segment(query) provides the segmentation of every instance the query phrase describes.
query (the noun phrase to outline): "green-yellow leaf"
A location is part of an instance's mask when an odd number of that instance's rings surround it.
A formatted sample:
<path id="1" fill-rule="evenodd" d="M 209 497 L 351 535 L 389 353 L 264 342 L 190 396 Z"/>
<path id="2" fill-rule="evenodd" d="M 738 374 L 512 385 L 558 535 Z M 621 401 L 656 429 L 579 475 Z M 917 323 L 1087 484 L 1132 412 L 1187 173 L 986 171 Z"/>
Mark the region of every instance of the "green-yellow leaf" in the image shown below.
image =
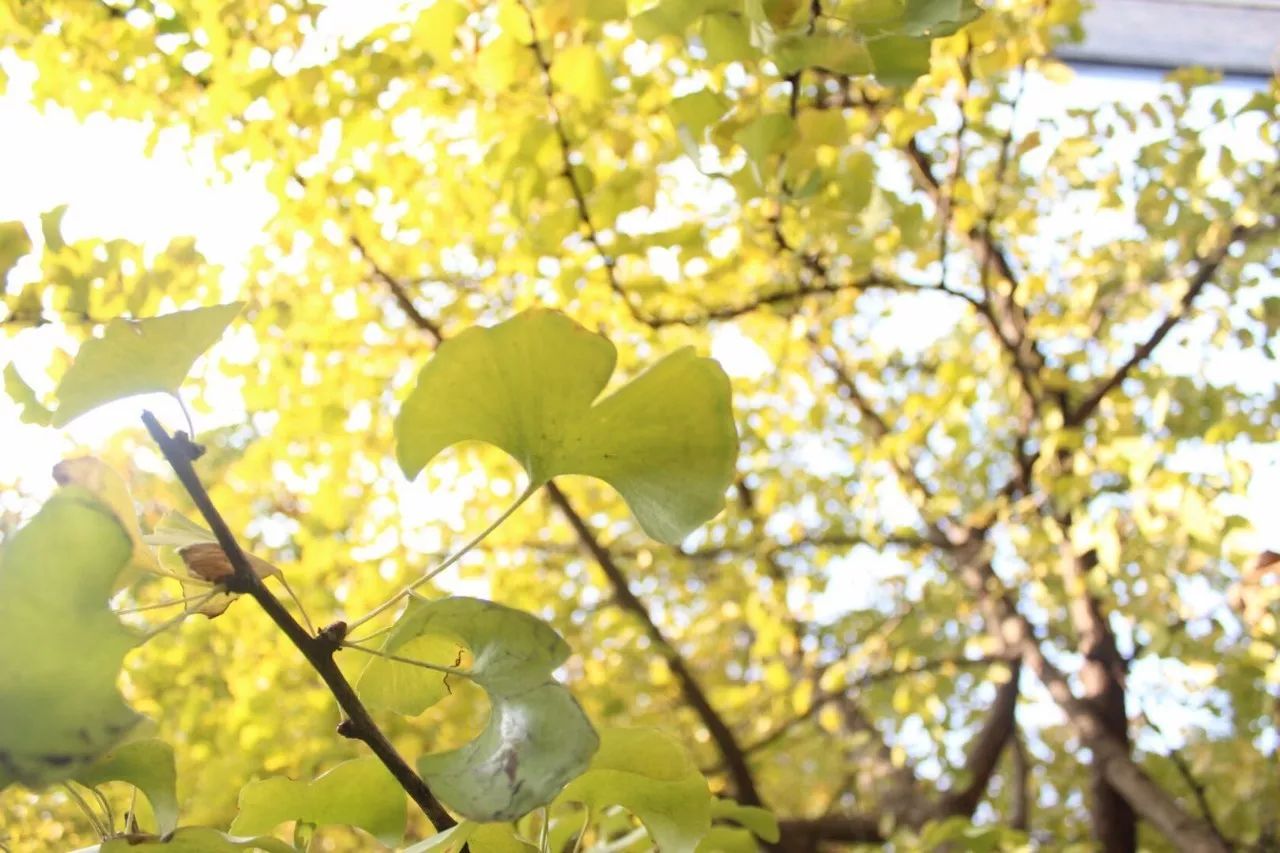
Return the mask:
<path id="1" fill-rule="evenodd" d="M 216 341 L 244 305 L 240 301 L 228 304 L 177 312 L 158 317 L 140 320 L 115 319 L 109 323 L 102 337 L 86 341 L 59 384 L 55 395 L 60 403 L 52 418 L 53 426 L 62 426 L 82 414 L 102 404 L 116 399 L 149 392 L 176 393 L 196 359 Z"/>
<path id="2" fill-rule="evenodd" d="M 292 846 L 274 837 L 237 838 L 208 827 L 185 827 L 168 836 L 144 838 L 130 836 L 111 839 L 100 845 L 80 850 L 75 853 L 240 853 L 247 850 L 259 850 L 268 853 L 298 853 Z"/>
<path id="3" fill-rule="evenodd" d="M 0 224 L 0 289 L 3 288 L 5 277 L 19 259 L 30 252 L 32 247 L 32 242 L 22 222 L 18 221 L 7 221 Z"/>
<path id="4" fill-rule="evenodd" d="M 648 534 L 673 544 L 721 510 L 738 451 L 727 377 L 716 362 L 696 356 L 690 348 L 676 351 L 612 394 L 596 402 L 617 362 L 613 344 L 555 312 L 535 309 L 494 327 L 472 329 L 442 345 L 437 354 L 425 365 L 396 422 L 397 452 L 402 469 L 410 478 L 446 447 L 465 440 L 481 440 L 505 450 L 525 468 L 535 486 L 560 475 L 579 474 L 597 477 L 617 489 Z"/>
<path id="5" fill-rule="evenodd" d="M 123 739 L 142 718 L 125 704 L 115 684 L 125 654 L 139 643 L 141 637 L 118 620 L 107 602 L 133 551 L 131 539 L 112 510 L 74 486 L 57 492 L 31 521 L 8 540 L 0 554 L 0 649 L 7 650 L 0 657 L 0 790 L 14 782 L 37 787 L 74 777 Z"/>
<path id="6" fill-rule="evenodd" d="M 598 738 L 573 696 L 550 675 L 568 656 L 569 648 L 554 630 L 531 615 L 487 601 L 460 596 L 432 601 L 414 597 L 383 645 L 384 652 L 411 659 L 415 641 L 435 636 L 467 647 L 473 660 L 467 676 L 489 694 L 491 709 L 487 726 L 476 739 L 454 751 L 425 756 L 418 763 L 419 770 L 441 801 L 468 819 L 484 822 L 513 820 L 551 801 L 567 782 L 583 771 L 598 745 Z M 372 696 L 404 713 L 418 713 L 444 696 L 443 673 L 427 671 L 437 686 L 429 690 L 416 681 L 397 682 L 397 670 L 413 669 L 413 665 L 383 659 L 370 662 L 357 687 L 363 698 Z M 407 693 L 396 695 L 397 684 L 409 684 Z"/>
<path id="7" fill-rule="evenodd" d="M 780 830 L 776 816 L 768 810 L 760 807 L 743 805 L 731 799 L 717 798 L 711 804 L 711 814 L 713 819 L 730 820 L 748 829 L 760 839 L 770 843 L 776 843 L 780 837 Z"/>
<path id="8" fill-rule="evenodd" d="M 54 479 L 62 486 L 74 486 L 84 489 L 114 512 L 121 525 L 127 532 L 133 545 L 133 550 L 127 570 L 120 575 L 117 584 L 118 589 L 128 586 L 144 573 L 156 570 L 159 566 L 154 553 L 143 540 L 134 501 L 122 476 L 96 457 L 84 456 L 65 460 L 57 464 L 53 470 Z"/>
<path id="9" fill-rule="evenodd" d="M 658 849 L 666 853 L 692 853 L 710 827 L 712 799 L 705 779 L 684 748 L 668 736 L 654 729 L 609 729 L 601 733 L 601 745 L 588 770 L 566 787 L 560 799 L 582 802 L 594 811 L 618 804 L 632 813 L 643 823 Z"/>
<path id="10" fill-rule="evenodd" d="M 897 36 L 889 36 L 869 41 L 867 46 L 874 66 L 874 74 L 877 80 L 887 85 L 909 85 L 921 76 L 929 71 L 932 41 L 928 38 L 917 38 Z"/>
<path id="11" fill-rule="evenodd" d="M 246 784 L 240 791 L 238 812 L 230 831 L 238 835 L 266 834 L 283 822 L 293 820 L 308 822 L 318 826 L 340 824 L 361 828 L 388 846 L 396 845 L 404 834 L 406 819 L 405 794 L 394 778 L 376 758 L 370 756 L 341 763 L 313 781 L 296 781 L 280 776 Z"/>
<path id="12" fill-rule="evenodd" d="M 76 775 L 76 781 L 89 786 L 96 786 L 111 781 L 122 781 L 134 786 L 144 794 L 151 805 L 157 823 L 156 832 L 161 835 L 171 832 L 176 828 L 178 813 L 175 760 L 172 747 L 160 739 L 145 739 L 124 743 L 107 752 L 93 764 Z"/>
<path id="13" fill-rule="evenodd" d="M 18 372 L 14 364 L 10 363 L 4 370 L 4 384 L 5 392 L 21 410 L 20 418 L 23 422 L 46 426 L 51 422 L 52 414 L 40 401 L 34 390 L 28 385 Z"/>
<path id="14" fill-rule="evenodd" d="M 555 55 L 551 68 L 552 81 L 556 88 L 575 98 L 586 107 L 604 102 L 609 96 L 611 89 L 608 73 L 597 46 L 584 44 L 567 48 Z"/>

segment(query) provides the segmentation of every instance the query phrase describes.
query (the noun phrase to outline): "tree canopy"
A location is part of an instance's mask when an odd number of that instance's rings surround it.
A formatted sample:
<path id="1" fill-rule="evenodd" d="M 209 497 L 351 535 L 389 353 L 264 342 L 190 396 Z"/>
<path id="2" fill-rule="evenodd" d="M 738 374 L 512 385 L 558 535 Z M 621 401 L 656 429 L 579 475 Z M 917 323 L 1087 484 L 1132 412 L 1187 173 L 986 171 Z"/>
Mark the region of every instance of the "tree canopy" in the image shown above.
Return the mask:
<path id="1" fill-rule="evenodd" d="M 424 656 L 431 678 L 350 648 L 315 672 L 253 598 L 258 594 L 141 425 L 76 449 L 110 463 L 64 463 L 53 498 L 5 488 L 0 595 L 0 761 L 1 844 L 16 853 L 94 845 L 101 837 L 75 803 L 116 818 L 137 807 L 147 829 L 175 837 L 119 849 L 210 850 L 293 848 L 267 836 L 292 819 L 296 846 L 340 850 L 423 841 L 416 849 L 521 849 L 812 850 L 892 843 L 895 849 L 1270 849 L 1280 842 L 1280 561 L 1245 515 L 1250 478 L 1279 421 L 1274 344 L 1280 324 L 1280 89 L 1274 79 L 1228 100 L 1201 69 L 1170 73 L 1149 102 L 1058 109 L 1072 73 L 1052 58 L 1053 45 L 1081 34 L 1076 0 L 518 0 L 406 2 L 0 2 L 0 53 L 33 68 L 32 101 L 134 122 L 214 156 L 214 182 L 249 177 L 270 193 L 274 211 L 242 269 L 207 263 L 199 233 L 154 253 L 119 238 L 64 240 L 58 209 L 34 223 L 0 222 L 3 329 L 14 345 L 51 353 L 38 371 L 5 367 L 13 436 L 60 427 L 107 399 L 159 390 L 187 403 L 149 403 L 169 432 L 190 430 L 206 451 L 195 464 L 253 576 L 289 594 L 318 627 L 341 621 L 379 653 Z M 435 839 L 426 814 L 386 806 L 402 786 L 357 742 L 337 736 L 334 679 L 354 682 L 390 742 L 464 823 Z M 69 757 L 24 732 L 38 706 L 85 735 L 86 754 Z M 68 683 L 31 676 L 27 648 L 91 646 Z M 24 604 L 77 586 L 92 586 L 34 619 Z M 521 753 L 534 729 L 564 735 L 550 752 Z M 484 764 L 511 785 L 479 788 L 468 771 Z M 451 552 L 490 529 L 461 559 L 427 578 Z M 502 824 L 555 797 L 550 816 Z M 137 737 L 100 754 L 145 716 Z"/>

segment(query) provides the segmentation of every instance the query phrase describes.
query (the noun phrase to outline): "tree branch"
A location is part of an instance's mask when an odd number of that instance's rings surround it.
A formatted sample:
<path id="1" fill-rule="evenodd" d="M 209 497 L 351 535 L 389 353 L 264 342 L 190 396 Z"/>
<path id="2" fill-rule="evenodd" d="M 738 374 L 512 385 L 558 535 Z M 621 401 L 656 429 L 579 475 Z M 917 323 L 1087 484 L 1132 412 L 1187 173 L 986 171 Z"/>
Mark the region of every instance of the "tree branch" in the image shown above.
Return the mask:
<path id="1" fill-rule="evenodd" d="M 1008 681 L 1000 685 L 986 721 L 973 740 L 963 771 L 966 784 L 960 791 L 944 795 L 941 805 L 943 813 L 971 818 L 985 793 L 1005 746 L 1015 734 L 1015 713 L 1019 692 L 1020 661 L 1015 661 Z"/>
<path id="2" fill-rule="evenodd" d="M 1251 226 L 1235 225 L 1225 240 L 1206 256 L 1198 260 L 1197 269 L 1179 303 L 1144 341 L 1137 345 L 1128 359 L 1110 375 L 1098 383 L 1075 408 L 1066 414 L 1064 419 L 1067 426 L 1077 426 L 1083 423 L 1097 408 L 1105 397 L 1118 386 L 1155 351 L 1171 331 L 1191 313 L 1195 300 L 1211 281 L 1227 257 L 1232 246 L 1259 234 L 1274 231 L 1277 227 L 1276 220 L 1259 222 Z"/>
<path id="3" fill-rule="evenodd" d="M 371 267 L 375 276 L 387 286 L 399 306 L 417 328 L 427 332 L 437 344 L 443 341 L 443 335 L 439 325 L 421 313 L 414 303 L 407 287 L 400 280 L 389 273 L 375 260 L 359 237 L 351 234 L 349 241 Z"/>
<path id="4" fill-rule="evenodd" d="M 333 659 L 347 627 L 342 623 L 336 623 L 313 636 L 306 631 L 262 582 L 198 478 L 192 463 L 204 451 L 181 431 L 171 437 L 150 412 L 145 412 L 143 421 L 149 433 L 213 533 L 235 572 L 225 583 L 227 591 L 251 596 L 300 652 L 325 683 L 347 717 L 337 729 L 343 736 L 364 742 L 427 816 L 438 832 L 456 825 L 455 821 L 418 775 L 399 754 L 377 725 Z"/>
<path id="5" fill-rule="evenodd" d="M 556 483 L 552 481 L 545 487 L 552 502 L 561 512 L 574 530 L 582 545 L 595 560 L 611 585 L 618 605 L 637 618 L 671 670 L 685 700 L 695 712 L 720 752 L 739 802 L 748 805 L 763 805 L 744 750 L 733 731 L 711 703 L 683 657 L 653 620 L 648 610 L 630 589 L 626 576 L 607 549 L 599 540 Z"/>

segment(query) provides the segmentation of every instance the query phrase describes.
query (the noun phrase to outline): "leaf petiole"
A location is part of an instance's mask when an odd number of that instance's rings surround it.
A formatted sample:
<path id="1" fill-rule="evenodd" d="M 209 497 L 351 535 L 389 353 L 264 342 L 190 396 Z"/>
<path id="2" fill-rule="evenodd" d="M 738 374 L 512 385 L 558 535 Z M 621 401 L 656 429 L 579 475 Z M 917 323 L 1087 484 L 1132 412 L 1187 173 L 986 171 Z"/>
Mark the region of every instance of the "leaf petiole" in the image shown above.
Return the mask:
<path id="1" fill-rule="evenodd" d="M 344 648 L 351 648 L 373 656 L 377 656 L 392 661 L 415 666 L 455 676 L 471 679 L 473 674 L 468 670 L 446 665 L 437 664 L 387 653 L 380 650 L 366 647 L 352 642 L 345 641 L 340 645 Z"/>
<path id="2" fill-rule="evenodd" d="M 423 574 L 389 599 L 348 625 L 349 632 L 393 607 L 419 587 L 450 567 L 491 534 L 531 497 L 544 483 L 535 481 L 530 483 L 517 499 L 490 524 L 437 566 Z"/>

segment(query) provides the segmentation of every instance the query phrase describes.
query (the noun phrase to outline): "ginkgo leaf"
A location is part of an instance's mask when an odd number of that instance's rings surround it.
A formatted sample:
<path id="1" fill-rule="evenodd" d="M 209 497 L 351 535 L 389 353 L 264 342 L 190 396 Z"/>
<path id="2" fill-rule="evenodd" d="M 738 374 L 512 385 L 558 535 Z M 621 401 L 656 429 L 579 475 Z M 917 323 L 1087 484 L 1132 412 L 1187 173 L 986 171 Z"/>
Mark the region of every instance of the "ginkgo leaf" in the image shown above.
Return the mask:
<path id="1" fill-rule="evenodd" d="M 8 221 L 0 223 L 0 289 L 3 285 L 9 271 L 19 259 L 30 252 L 32 248 L 32 241 L 23 223 L 19 221 Z"/>
<path id="2" fill-rule="evenodd" d="M 115 319 L 108 324 L 102 337 L 88 340 L 81 347 L 73 363 L 64 375 L 55 393 L 59 405 L 53 414 L 52 425 L 60 427 L 82 414 L 104 403 L 141 393 L 156 392 L 176 393 L 196 359 L 216 341 L 243 306 L 242 301 L 178 312 L 142 320 Z"/>
<path id="3" fill-rule="evenodd" d="M 601 733 L 600 747 L 587 770 L 564 789 L 560 800 L 582 802 L 594 811 L 619 804 L 642 822 L 659 850 L 665 853 L 693 853 L 710 826 L 712 800 L 706 781 L 685 749 L 677 742 L 656 729 L 607 729 Z"/>
<path id="4" fill-rule="evenodd" d="M 184 827 L 171 834 L 159 837 L 130 835 L 113 838 L 99 845 L 79 850 L 74 853 L 238 853 L 242 851 L 259 850 L 268 853 L 298 853 L 291 845 L 271 836 L 263 836 L 252 838 L 238 838 L 209 827 Z"/>
<path id="5" fill-rule="evenodd" d="M 240 790 L 238 813 L 231 826 L 231 833 L 249 835 L 268 833 L 282 822 L 296 820 L 319 825 L 339 824 L 359 827 L 388 847 L 397 844 L 404 834 L 406 819 L 406 793 L 377 758 L 370 756 L 341 763 L 312 781 L 297 781 L 282 777 L 275 777 L 247 784 Z"/>
<path id="6" fill-rule="evenodd" d="M 711 805 L 711 815 L 713 819 L 730 820 L 748 829 L 759 838 L 769 843 L 776 843 L 780 837 L 780 829 L 776 816 L 767 809 L 756 806 L 747 806 L 726 798 L 715 798 Z"/>
<path id="7" fill-rule="evenodd" d="M 127 570 L 121 574 L 117 582 L 117 589 L 127 587 L 142 574 L 160 569 L 154 553 L 143 540 L 133 499 L 122 476 L 105 463 L 93 456 L 84 456 L 64 460 L 53 467 L 53 477 L 60 486 L 76 486 L 84 489 L 112 510 L 129 536 L 133 547 Z"/>
<path id="8" fill-rule="evenodd" d="M 140 635 L 120 622 L 107 602 L 132 554 L 133 543 L 115 513 L 80 487 L 70 487 L 59 490 L 30 522 L 9 539 L 0 553 L 0 649 L 6 650 L 0 657 L 0 789 L 16 781 L 33 788 L 74 777 L 125 737 L 142 718 L 125 704 L 115 683 L 125 654 L 140 642 Z"/>
<path id="9" fill-rule="evenodd" d="M 431 788 L 446 805 L 469 819 L 484 822 L 512 820 L 551 801 L 564 785 L 585 768 L 599 740 L 571 693 L 552 679 L 551 672 L 567 658 L 570 649 L 553 629 L 529 614 L 484 600 L 458 597 L 430 601 L 414 596 L 384 643 L 383 652 L 409 658 L 415 642 L 430 636 L 452 641 L 469 649 L 472 664 L 466 675 L 489 694 L 491 706 L 488 724 L 477 738 L 457 750 L 423 757 L 417 765 Z M 403 713 L 415 714 L 447 695 L 441 672 L 427 672 L 441 687 L 434 690 L 423 689 L 421 681 L 397 682 L 398 672 L 415 668 L 410 664 L 377 658 L 368 665 L 357 687 L 362 697 L 375 696 Z M 408 694 L 395 696 L 398 682 L 411 685 Z"/>
<path id="10" fill-rule="evenodd" d="M 11 363 L 4 369 L 4 391 L 20 409 L 20 420 L 24 422 L 44 426 L 50 425 L 52 414 L 40 401 L 36 393 L 18 372 L 16 366 Z"/>
<path id="11" fill-rule="evenodd" d="M 146 796 L 156 819 L 156 832 L 161 835 L 174 831 L 178 816 L 178 803 L 176 795 L 176 773 L 174 753 L 170 745 L 159 739 L 145 739 L 124 743 L 107 752 L 89 767 L 76 774 L 75 780 L 87 786 L 96 786 L 111 781 L 125 782 L 136 787 Z"/>
<path id="12" fill-rule="evenodd" d="M 530 614 L 485 600 L 466 597 L 452 597 L 431 601 L 415 595 L 385 640 L 382 651 L 402 657 L 415 657 L 409 652 L 410 644 L 426 638 L 445 640 L 451 664 L 456 645 L 466 646 L 472 659 L 469 677 L 493 695 L 514 695 L 547 682 L 551 672 L 569 656 L 570 648 L 550 626 Z M 383 658 L 374 658 L 366 667 L 357 686 L 363 698 L 370 686 L 400 670 L 421 668 Z M 443 686 L 434 697 L 423 696 L 421 704 L 405 706 L 401 713 L 417 715 L 449 693 Z M 435 680 L 442 683 L 444 674 L 428 672 Z"/>
<path id="13" fill-rule="evenodd" d="M 416 766 L 441 801 L 462 815 L 478 821 L 510 821 L 550 802 L 565 785 L 584 771 L 598 745 L 597 736 L 577 702 L 563 686 L 550 682 L 514 696 L 491 696 L 492 705 L 487 726 L 477 738 L 459 749 L 420 758 Z"/>
<path id="14" fill-rule="evenodd" d="M 698 357 L 688 348 L 674 352 L 606 398 L 596 401 L 616 366 L 616 351 L 611 343 L 554 311 L 534 310 L 492 327 L 472 329 L 445 343 L 424 367 L 396 422 L 397 452 L 402 469 L 412 479 L 437 453 L 460 441 L 477 440 L 501 447 L 523 466 L 536 487 L 559 475 L 579 474 L 597 477 L 618 490 L 648 534 L 673 544 L 721 510 L 738 451 L 727 376 L 714 360 Z"/>
<path id="15" fill-rule="evenodd" d="M 536 853 L 539 847 L 519 837 L 510 823 L 495 823 L 481 824 L 466 819 L 455 826 L 404 849 L 401 853 L 456 853 L 466 846 L 473 853 Z"/>

